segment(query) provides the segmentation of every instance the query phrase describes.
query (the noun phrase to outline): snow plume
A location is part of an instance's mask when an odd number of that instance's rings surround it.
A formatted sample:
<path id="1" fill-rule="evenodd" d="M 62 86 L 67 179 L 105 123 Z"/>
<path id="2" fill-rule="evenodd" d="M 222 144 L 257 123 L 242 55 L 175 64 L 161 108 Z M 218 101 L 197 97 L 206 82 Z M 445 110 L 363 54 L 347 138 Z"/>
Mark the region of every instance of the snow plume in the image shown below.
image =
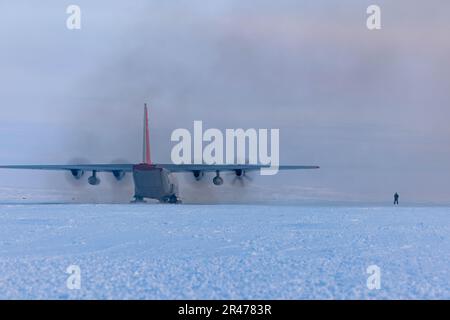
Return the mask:
<path id="1" fill-rule="evenodd" d="M 450 149 L 448 76 L 450 72 L 448 36 L 449 21 L 447 15 L 450 4 L 444 1 L 377 1 L 381 9 L 382 30 L 367 31 L 365 17 L 368 3 L 357 0 L 347 1 L 345 7 L 338 2 L 264 1 L 190 1 L 95 1 L 79 0 L 78 4 L 82 11 L 82 29 L 67 30 L 65 8 L 50 1 L 41 1 L 39 7 L 16 3 L 1 7 L 0 36 L 8 41 L 0 54 L 0 124 L 0 163 L 65 163 L 79 156 L 93 162 L 108 163 L 118 159 L 138 163 L 141 158 L 142 107 L 145 101 L 150 105 L 153 162 L 170 162 L 170 134 L 174 129 L 190 127 L 194 120 L 201 120 L 210 128 L 280 128 L 280 163 L 285 164 L 318 164 L 322 169 L 314 173 L 296 172 L 258 180 L 258 184 L 271 191 L 260 197 L 268 197 L 282 186 L 289 190 L 287 196 L 302 199 L 304 187 L 318 192 L 312 197 L 341 197 L 385 202 L 396 191 L 410 200 L 442 203 L 448 200 Z M 3 182 L 12 186 L 47 185 L 56 188 L 70 188 L 61 175 L 1 173 Z M 88 189 L 89 196 L 96 196 L 98 201 L 131 197 L 132 185 L 125 191 L 109 192 L 110 184 L 105 182 L 97 189 Z M 230 196 L 208 184 L 204 192 L 209 199 L 242 199 L 242 190 L 236 188 Z M 191 188 L 189 181 L 180 188 Z M 326 195 L 319 190 L 331 190 Z"/>

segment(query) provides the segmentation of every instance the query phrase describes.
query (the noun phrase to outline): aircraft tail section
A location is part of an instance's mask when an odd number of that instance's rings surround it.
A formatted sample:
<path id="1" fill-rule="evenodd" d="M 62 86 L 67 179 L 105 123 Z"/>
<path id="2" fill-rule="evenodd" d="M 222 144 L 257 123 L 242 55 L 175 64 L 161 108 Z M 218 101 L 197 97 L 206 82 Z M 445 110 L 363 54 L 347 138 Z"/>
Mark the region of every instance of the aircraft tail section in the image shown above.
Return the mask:
<path id="1" fill-rule="evenodd" d="M 150 145 L 149 123 L 148 110 L 147 103 L 146 105 L 145 103 L 144 112 L 144 118 L 143 147 L 143 163 L 146 164 L 152 164 L 151 160 Z"/>

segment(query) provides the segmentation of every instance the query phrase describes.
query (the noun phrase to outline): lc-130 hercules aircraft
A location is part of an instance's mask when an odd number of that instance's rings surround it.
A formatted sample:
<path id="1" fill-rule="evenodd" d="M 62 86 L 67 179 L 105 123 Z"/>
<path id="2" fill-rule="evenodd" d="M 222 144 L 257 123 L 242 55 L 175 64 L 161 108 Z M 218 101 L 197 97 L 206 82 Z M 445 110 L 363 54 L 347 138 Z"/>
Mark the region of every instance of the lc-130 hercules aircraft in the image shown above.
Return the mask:
<path id="1" fill-rule="evenodd" d="M 152 163 L 150 155 L 150 144 L 147 106 L 145 105 L 144 119 L 143 163 L 138 164 L 81 164 L 59 165 L 6 165 L 0 166 L 0 169 L 54 170 L 61 171 L 68 171 L 72 174 L 73 178 L 78 180 L 82 178 L 86 172 L 92 172 L 92 174 L 88 179 L 89 184 L 95 186 L 100 184 L 100 180 L 97 175 L 100 172 L 105 172 L 112 173 L 115 178 L 119 181 L 123 179 L 126 173 L 132 173 L 135 187 L 135 193 L 134 197 L 136 202 L 142 202 L 145 198 L 158 200 L 163 203 L 179 203 L 177 184 L 171 173 L 188 172 L 192 173 L 198 182 L 204 176 L 204 172 L 215 172 L 216 176 L 213 179 L 213 184 L 219 186 L 223 184 L 223 180 L 219 173 L 224 172 L 231 172 L 235 174 L 238 179 L 244 178 L 247 172 L 259 170 L 270 167 L 266 165 L 238 164 L 211 165 L 203 164 L 158 164 Z M 318 166 L 306 166 L 296 165 L 294 166 L 279 166 L 278 170 L 314 169 L 318 169 Z"/>

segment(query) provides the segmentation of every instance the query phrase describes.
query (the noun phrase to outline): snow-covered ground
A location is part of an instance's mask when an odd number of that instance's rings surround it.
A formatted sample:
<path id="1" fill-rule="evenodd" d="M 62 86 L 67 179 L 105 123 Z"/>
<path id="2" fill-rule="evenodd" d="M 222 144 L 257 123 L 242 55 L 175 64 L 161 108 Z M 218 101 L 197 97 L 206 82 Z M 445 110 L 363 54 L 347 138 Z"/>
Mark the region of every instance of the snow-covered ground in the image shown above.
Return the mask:
<path id="1" fill-rule="evenodd" d="M 437 298 L 450 299 L 450 208 L 446 207 L 368 207 L 327 207 L 226 205 L 212 206 L 182 205 L 5 205 L 0 205 L 0 299 L 200 299 L 361 299 Z M 67 268 L 71 265 L 78 265 L 81 271 L 81 290 L 67 289 Z M 377 265 L 381 272 L 381 289 L 369 290 L 367 286 L 367 267 Z"/>

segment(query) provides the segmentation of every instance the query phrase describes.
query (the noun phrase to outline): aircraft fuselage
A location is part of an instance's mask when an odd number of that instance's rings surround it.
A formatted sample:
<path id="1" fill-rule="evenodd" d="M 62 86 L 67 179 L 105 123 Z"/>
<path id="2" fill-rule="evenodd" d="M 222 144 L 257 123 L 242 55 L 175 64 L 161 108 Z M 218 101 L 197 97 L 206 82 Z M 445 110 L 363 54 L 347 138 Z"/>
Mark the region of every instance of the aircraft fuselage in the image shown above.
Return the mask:
<path id="1" fill-rule="evenodd" d="M 165 203 L 178 203 L 178 187 L 171 175 L 169 171 L 163 168 L 159 168 L 150 164 L 140 164 L 133 167 L 133 176 L 135 188 L 135 197 L 136 201 L 142 201 L 144 198 L 155 199 Z"/>

